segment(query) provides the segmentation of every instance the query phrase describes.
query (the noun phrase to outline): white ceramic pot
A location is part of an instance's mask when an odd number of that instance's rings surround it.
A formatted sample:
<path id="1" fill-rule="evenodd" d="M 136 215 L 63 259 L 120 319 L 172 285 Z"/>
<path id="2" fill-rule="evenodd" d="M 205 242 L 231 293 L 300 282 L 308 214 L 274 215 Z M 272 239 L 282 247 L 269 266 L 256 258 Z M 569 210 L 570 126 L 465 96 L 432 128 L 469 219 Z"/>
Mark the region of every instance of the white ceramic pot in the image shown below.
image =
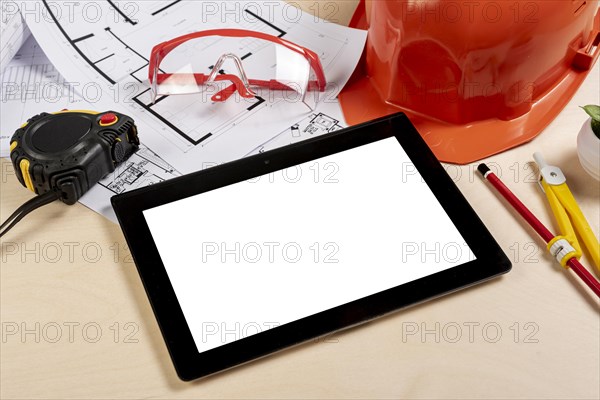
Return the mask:
<path id="1" fill-rule="evenodd" d="M 597 180 L 600 181 L 600 140 L 594 133 L 591 126 L 591 118 L 589 118 L 582 127 L 578 136 L 577 143 L 578 156 L 581 164 L 588 173 Z"/>

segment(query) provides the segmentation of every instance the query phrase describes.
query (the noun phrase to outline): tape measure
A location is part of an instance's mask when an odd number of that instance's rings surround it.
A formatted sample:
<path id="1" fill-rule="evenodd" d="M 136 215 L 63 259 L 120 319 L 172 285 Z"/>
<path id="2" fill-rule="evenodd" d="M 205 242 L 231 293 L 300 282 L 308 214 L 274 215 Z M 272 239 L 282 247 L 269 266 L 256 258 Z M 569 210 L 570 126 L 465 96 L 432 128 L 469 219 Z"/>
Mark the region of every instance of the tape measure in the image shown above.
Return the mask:
<path id="1" fill-rule="evenodd" d="M 89 189 L 108 174 L 135 152 L 139 147 L 137 128 L 132 117 L 112 111 L 102 113 L 83 110 L 65 110 L 55 113 L 42 113 L 31 118 L 18 129 L 11 138 L 10 155 L 17 177 L 21 184 L 38 196 L 23 205 L 0 226 L 0 238 L 27 214 L 37 208 L 58 199 L 69 205 L 76 203 Z"/>
<path id="2" fill-rule="evenodd" d="M 22 185 L 39 195 L 53 191 L 60 194 L 60 200 L 67 204 L 73 204 L 96 183 L 114 170 L 116 166 L 125 160 L 139 148 L 139 139 L 134 121 L 131 117 L 111 111 L 102 113 L 91 111 L 74 111 L 64 110 L 57 113 L 42 113 L 31 118 L 16 131 L 11 140 L 10 157 L 15 169 L 17 177 Z"/>

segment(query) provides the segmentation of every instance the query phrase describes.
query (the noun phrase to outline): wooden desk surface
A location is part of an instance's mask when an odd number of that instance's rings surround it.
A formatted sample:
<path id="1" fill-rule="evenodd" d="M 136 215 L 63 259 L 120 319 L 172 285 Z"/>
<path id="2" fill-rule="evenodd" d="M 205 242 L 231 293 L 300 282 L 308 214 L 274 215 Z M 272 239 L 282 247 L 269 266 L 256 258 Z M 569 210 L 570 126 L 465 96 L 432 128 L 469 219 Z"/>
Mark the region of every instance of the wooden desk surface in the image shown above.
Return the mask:
<path id="1" fill-rule="evenodd" d="M 478 398 L 600 399 L 600 305 L 574 276 L 555 265 L 533 233 L 474 173 L 474 165 L 448 168 L 450 174 L 514 264 L 512 272 L 499 279 L 278 354 L 195 383 L 182 383 L 176 376 L 156 322 L 119 227 L 80 205 L 69 207 L 56 203 L 29 216 L 2 241 L 0 277 L 1 324 L 0 397 L 4 399 L 137 398 L 450 398 L 455 399 Z M 563 169 L 574 194 L 597 235 L 600 223 L 600 185 L 583 171 L 576 156 L 576 134 L 586 117 L 577 105 L 600 104 L 599 64 L 568 106 L 540 137 L 528 144 L 486 160 L 500 168 L 504 180 L 543 222 L 557 230 L 545 200 L 538 188 L 530 164 L 532 152 L 542 150 L 546 158 Z M 5 218 L 31 195 L 18 184 L 9 162 L 1 160 L 1 217 Z M 357 1 L 340 1 L 335 18 L 341 23 L 348 23 Z M 307 10 L 316 2 L 304 1 L 301 5 Z M 320 1 L 322 11 L 332 3 Z"/>

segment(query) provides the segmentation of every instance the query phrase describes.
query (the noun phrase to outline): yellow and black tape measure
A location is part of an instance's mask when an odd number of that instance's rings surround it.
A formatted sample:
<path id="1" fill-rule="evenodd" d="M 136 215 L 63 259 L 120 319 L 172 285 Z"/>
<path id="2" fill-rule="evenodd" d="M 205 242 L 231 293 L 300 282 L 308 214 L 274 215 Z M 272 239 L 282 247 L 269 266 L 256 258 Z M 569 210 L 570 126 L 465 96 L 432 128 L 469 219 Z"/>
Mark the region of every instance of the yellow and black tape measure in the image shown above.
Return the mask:
<path id="1" fill-rule="evenodd" d="M 138 149 L 139 145 L 137 130 L 134 121 L 131 117 L 111 111 L 102 113 L 91 111 L 73 111 L 65 110 L 54 114 L 42 113 L 31 118 L 16 131 L 11 140 L 10 155 L 19 181 L 30 190 L 39 195 L 52 191 L 59 193 L 61 200 L 67 204 L 73 204 L 96 183 L 109 173 L 114 171 L 116 166 L 126 159 Z"/>
<path id="2" fill-rule="evenodd" d="M 18 129 L 12 137 L 10 145 L 10 157 L 20 183 L 38 196 L 23 205 L 0 226 L 0 237 L 13 227 L 17 222 L 30 212 L 39 207 L 58 199 L 69 205 L 76 203 L 89 189 L 108 174 L 114 171 L 117 165 L 124 161 L 139 148 L 138 132 L 134 120 L 129 116 L 112 111 L 102 113 L 82 110 L 64 110 L 56 113 L 42 113 L 31 118 Z"/>

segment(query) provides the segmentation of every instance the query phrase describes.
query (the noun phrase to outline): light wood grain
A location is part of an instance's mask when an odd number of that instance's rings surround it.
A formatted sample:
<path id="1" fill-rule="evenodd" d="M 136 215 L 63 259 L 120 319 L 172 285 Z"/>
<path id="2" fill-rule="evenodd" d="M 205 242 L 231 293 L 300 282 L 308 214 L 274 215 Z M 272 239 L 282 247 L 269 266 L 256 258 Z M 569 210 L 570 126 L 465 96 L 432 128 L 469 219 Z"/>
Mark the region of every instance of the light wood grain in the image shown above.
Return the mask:
<path id="1" fill-rule="evenodd" d="M 542 244 L 531 231 L 475 173 L 473 166 L 448 166 L 448 171 L 513 262 L 513 271 L 500 279 L 433 301 L 194 383 L 183 383 L 178 380 L 119 227 L 80 205 L 69 207 L 56 203 L 27 217 L 1 243 L 0 293 L 2 332 L 0 367 L 0 397 L 4 399 L 161 398 L 373 398 L 474 399 L 485 398 L 596 399 L 600 397 L 600 305 L 572 274 L 557 267 L 545 253 Z M 549 161 L 563 168 L 571 188 L 597 235 L 600 223 L 600 185 L 584 173 L 576 157 L 575 136 L 586 117 L 577 105 L 600 102 L 598 64 L 574 99 L 543 134 L 530 143 L 489 159 L 502 169 L 502 178 L 543 222 L 556 229 L 546 202 L 536 184 L 529 180 L 527 163 L 534 151 L 541 150 Z M 2 221 L 31 194 L 17 183 L 9 163 L 2 159 L 0 191 Z M 339 10 L 331 19 L 347 24 L 357 1 L 338 1 Z M 316 3 L 323 12 L 331 1 L 298 1 L 303 9 L 314 13 Z M 409 329 L 417 327 L 436 331 L 440 334 L 406 335 Z M 33 332 L 22 337 L 23 328 L 34 330 L 39 323 L 39 344 Z M 136 328 L 132 343 L 126 343 L 125 335 Z M 57 325 L 62 328 L 62 336 L 54 343 Z M 94 344 L 96 326 L 103 332 Z M 74 326 L 74 335 L 70 339 L 68 325 Z M 9 334 L 16 325 L 20 333 Z M 119 337 L 114 337 L 117 322 Z"/>

